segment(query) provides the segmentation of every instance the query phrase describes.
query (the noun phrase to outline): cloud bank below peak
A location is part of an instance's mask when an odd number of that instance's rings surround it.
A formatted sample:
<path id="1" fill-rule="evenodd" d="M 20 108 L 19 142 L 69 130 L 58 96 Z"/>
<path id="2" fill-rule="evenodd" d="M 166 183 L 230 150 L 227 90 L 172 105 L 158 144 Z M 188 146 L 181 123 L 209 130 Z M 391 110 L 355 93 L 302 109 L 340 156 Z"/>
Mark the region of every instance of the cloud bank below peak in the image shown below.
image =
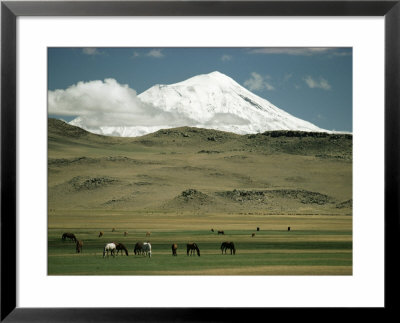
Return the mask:
<path id="1" fill-rule="evenodd" d="M 121 84 L 114 79 L 109 79 L 84 82 L 79 82 L 65 89 L 59 89 L 52 91 L 48 91 L 48 114 L 62 118 L 75 117 L 68 123 L 80 127 L 93 133 L 105 135 L 135 137 L 154 132 L 160 129 L 164 129 L 184 126 L 203 127 L 220 127 L 227 130 L 232 126 L 241 126 L 248 122 L 239 117 L 228 113 L 218 113 L 210 116 L 203 121 L 196 120 L 187 115 L 173 110 L 167 111 L 139 99 L 136 91 L 127 85 Z"/>
<path id="2" fill-rule="evenodd" d="M 143 127 L 156 128 L 162 126 L 176 127 L 182 124 L 193 124 L 194 121 L 173 112 L 164 111 L 150 104 L 140 101 L 135 90 L 126 85 L 119 84 L 115 79 L 108 78 L 103 81 L 99 80 L 87 82 L 79 82 L 71 86 L 64 90 L 60 89 L 52 91 L 48 91 L 48 114 L 63 117 L 67 116 L 77 117 L 70 122 L 92 132 L 100 134 L 105 134 L 103 130 L 112 127 Z"/>

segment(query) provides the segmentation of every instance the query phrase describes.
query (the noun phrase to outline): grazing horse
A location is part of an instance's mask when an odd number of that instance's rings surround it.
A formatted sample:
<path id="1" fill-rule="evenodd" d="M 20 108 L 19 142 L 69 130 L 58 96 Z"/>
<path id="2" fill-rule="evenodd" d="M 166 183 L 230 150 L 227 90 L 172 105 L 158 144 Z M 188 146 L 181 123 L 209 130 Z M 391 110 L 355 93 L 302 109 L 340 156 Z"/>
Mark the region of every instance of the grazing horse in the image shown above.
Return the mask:
<path id="1" fill-rule="evenodd" d="M 115 243 L 110 243 L 106 244 L 106 245 L 103 250 L 103 259 L 107 253 L 107 258 L 108 256 L 109 250 L 111 254 L 114 258 L 115 257 L 116 245 Z"/>
<path id="2" fill-rule="evenodd" d="M 211 232 L 214 232 L 214 229 L 212 227 Z"/>
<path id="3" fill-rule="evenodd" d="M 115 243 L 117 252 L 117 256 L 120 250 L 121 251 L 121 255 L 124 250 L 127 257 L 128 255 L 128 251 L 126 247 L 121 243 Z"/>
<path id="4" fill-rule="evenodd" d="M 194 254 L 195 251 L 197 251 L 197 255 L 200 256 L 200 251 L 196 243 L 190 243 L 192 244 L 187 244 L 187 254 L 189 257 L 189 252 L 190 250 L 190 255 Z"/>
<path id="5" fill-rule="evenodd" d="M 148 242 L 144 242 L 143 245 L 143 251 L 146 256 L 148 255 L 150 259 L 151 255 L 151 244 Z"/>
<path id="6" fill-rule="evenodd" d="M 146 237 L 147 237 L 151 235 L 151 232 L 146 232 Z"/>
<path id="7" fill-rule="evenodd" d="M 218 231 L 218 236 L 220 234 L 224 235 L 224 231 Z"/>
<path id="8" fill-rule="evenodd" d="M 127 236 L 128 232 L 126 230 L 124 233 L 124 236 Z"/>
<path id="9" fill-rule="evenodd" d="M 255 235 L 255 233 L 252 233 L 251 237 L 254 237 Z"/>
<path id="10" fill-rule="evenodd" d="M 82 251 L 83 243 L 83 241 L 79 240 L 77 240 L 76 243 L 76 252 L 79 253 Z"/>
<path id="11" fill-rule="evenodd" d="M 135 255 L 143 253 L 143 243 L 141 242 L 137 242 L 134 248 L 134 253 Z"/>
<path id="12" fill-rule="evenodd" d="M 235 252 L 236 250 L 233 242 L 223 242 L 221 245 L 221 250 L 223 255 L 224 251 L 226 255 L 226 250 L 230 248 L 231 254 L 235 255 Z"/>
<path id="13" fill-rule="evenodd" d="M 112 232 L 115 232 L 117 230 L 114 228 L 112 228 Z"/>
<path id="14" fill-rule="evenodd" d="M 177 251 L 178 245 L 176 244 L 172 244 L 171 249 L 172 247 L 172 254 L 173 256 L 177 256 Z"/>
<path id="15" fill-rule="evenodd" d="M 103 236 L 103 232 L 99 232 L 99 236 L 97 237 L 102 237 Z"/>
<path id="16" fill-rule="evenodd" d="M 65 240 L 66 238 L 70 238 L 69 239 L 74 241 L 75 242 L 77 241 L 76 236 L 72 233 L 64 233 L 62 236 L 62 240 Z"/>

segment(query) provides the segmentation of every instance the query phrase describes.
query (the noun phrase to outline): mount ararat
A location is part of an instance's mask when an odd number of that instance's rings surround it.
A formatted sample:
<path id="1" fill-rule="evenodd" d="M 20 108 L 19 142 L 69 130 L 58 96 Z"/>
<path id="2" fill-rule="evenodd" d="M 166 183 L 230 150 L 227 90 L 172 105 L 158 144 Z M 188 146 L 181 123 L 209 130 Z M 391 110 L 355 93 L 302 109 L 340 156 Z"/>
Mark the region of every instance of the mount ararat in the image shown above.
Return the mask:
<path id="1" fill-rule="evenodd" d="M 155 85 L 137 96 L 142 103 L 151 107 L 156 113 L 173 119 L 174 116 L 179 116 L 179 122 L 185 124 L 164 124 L 150 125 L 146 124 L 129 126 L 130 125 L 116 126 L 101 126 L 96 130 L 87 128 L 80 117 L 73 119 L 69 124 L 103 135 L 126 137 L 132 137 L 141 136 L 162 129 L 185 126 L 211 129 L 241 134 L 251 134 L 277 130 L 320 132 L 329 132 L 307 121 L 298 118 L 277 107 L 267 100 L 262 98 L 251 92 L 226 75 L 216 71 L 211 73 L 198 75 L 178 83 L 167 85 Z"/>

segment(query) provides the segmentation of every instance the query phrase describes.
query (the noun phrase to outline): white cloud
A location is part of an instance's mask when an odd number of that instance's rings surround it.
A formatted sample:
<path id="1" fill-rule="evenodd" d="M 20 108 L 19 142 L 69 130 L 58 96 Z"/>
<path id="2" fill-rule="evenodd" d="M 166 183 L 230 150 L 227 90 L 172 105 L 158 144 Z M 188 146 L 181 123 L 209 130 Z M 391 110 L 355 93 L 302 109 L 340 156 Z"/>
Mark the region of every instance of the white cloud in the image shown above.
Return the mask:
<path id="1" fill-rule="evenodd" d="M 248 88 L 248 89 L 252 91 L 256 91 L 264 89 L 264 88 L 270 91 L 275 90 L 275 88 L 270 82 L 265 80 L 266 77 L 266 79 L 270 79 L 270 76 L 266 76 L 265 78 L 256 72 L 252 72 L 250 78 L 244 82 L 244 86 Z"/>
<path id="2" fill-rule="evenodd" d="M 155 58 L 160 58 L 164 57 L 164 54 L 163 54 L 161 49 L 154 49 L 150 50 L 147 54 L 147 56 Z"/>
<path id="3" fill-rule="evenodd" d="M 261 90 L 263 87 L 263 79 L 261 75 L 255 72 L 254 72 L 252 73 L 251 74 L 251 78 L 247 80 L 244 82 L 244 86 L 248 88 L 248 89 L 252 91 L 257 90 Z"/>
<path id="4" fill-rule="evenodd" d="M 145 57 L 158 58 L 162 58 L 165 56 L 161 49 L 152 49 L 145 53 L 141 53 L 137 51 L 134 51 L 131 56 L 131 58 Z"/>
<path id="5" fill-rule="evenodd" d="M 134 51 L 131 57 L 134 58 L 141 56 L 140 55 L 138 52 Z"/>
<path id="6" fill-rule="evenodd" d="M 256 48 L 249 51 L 249 53 L 254 54 L 280 54 L 295 55 L 308 56 L 322 54 L 331 53 L 335 51 L 337 49 L 333 48 L 329 48 L 319 47 L 314 48 L 290 47 L 286 48 L 282 47 L 272 47 L 270 48 Z"/>
<path id="7" fill-rule="evenodd" d="M 87 47 L 89 48 L 83 48 L 82 51 L 85 55 L 100 55 L 103 53 L 96 48 L 92 47 Z"/>
<path id="8" fill-rule="evenodd" d="M 329 90 L 331 89 L 331 85 L 329 84 L 327 80 L 321 77 L 317 80 L 313 79 L 311 76 L 307 76 L 303 79 L 305 82 L 309 87 L 310 88 L 319 88 L 325 90 Z"/>
<path id="9" fill-rule="evenodd" d="M 266 89 L 270 91 L 275 90 L 275 87 L 271 84 L 268 82 L 264 82 L 264 85 Z"/>
<path id="10" fill-rule="evenodd" d="M 166 112 L 149 104 L 143 103 L 137 96 L 137 92 L 127 85 L 120 84 L 114 79 L 106 79 L 103 81 L 99 80 L 87 82 L 80 82 L 64 90 L 56 90 L 48 92 L 48 113 L 52 115 L 63 116 L 75 116 L 83 128 L 96 133 L 101 133 L 100 127 L 108 127 L 123 126 L 134 127 L 139 126 L 150 127 L 162 125 L 177 126 L 184 124 L 193 124 L 193 121 L 172 112 Z"/>
<path id="11" fill-rule="evenodd" d="M 221 59 L 223 62 L 230 61 L 231 61 L 233 57 L 230 55 L 224 54 L 226 55 L 222 55 Z"/>

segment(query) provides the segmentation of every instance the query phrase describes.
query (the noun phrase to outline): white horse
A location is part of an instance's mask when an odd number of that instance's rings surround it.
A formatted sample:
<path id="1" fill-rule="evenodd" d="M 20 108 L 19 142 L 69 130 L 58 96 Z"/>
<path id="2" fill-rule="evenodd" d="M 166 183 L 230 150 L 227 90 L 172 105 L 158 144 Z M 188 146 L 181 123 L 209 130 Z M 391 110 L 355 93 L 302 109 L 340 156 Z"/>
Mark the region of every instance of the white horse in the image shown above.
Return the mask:
<path id="1" fill-rule="evenodd" d="M 106 245 L 103 250 L 103 259 L 107 253 L 107 257 L 110 250 L 112 256 L 115 256 L 116 247 L 115 243 L 109 243 L 107 244 Z"/>
<path id="2" fill-rule="evenodd" d="M 144 242 L 143 245 L 143 249 L 142 249 L 146 256 L 147 254 L 150 258 L 151 256 L 151 244 L 148 242 Z"/>

